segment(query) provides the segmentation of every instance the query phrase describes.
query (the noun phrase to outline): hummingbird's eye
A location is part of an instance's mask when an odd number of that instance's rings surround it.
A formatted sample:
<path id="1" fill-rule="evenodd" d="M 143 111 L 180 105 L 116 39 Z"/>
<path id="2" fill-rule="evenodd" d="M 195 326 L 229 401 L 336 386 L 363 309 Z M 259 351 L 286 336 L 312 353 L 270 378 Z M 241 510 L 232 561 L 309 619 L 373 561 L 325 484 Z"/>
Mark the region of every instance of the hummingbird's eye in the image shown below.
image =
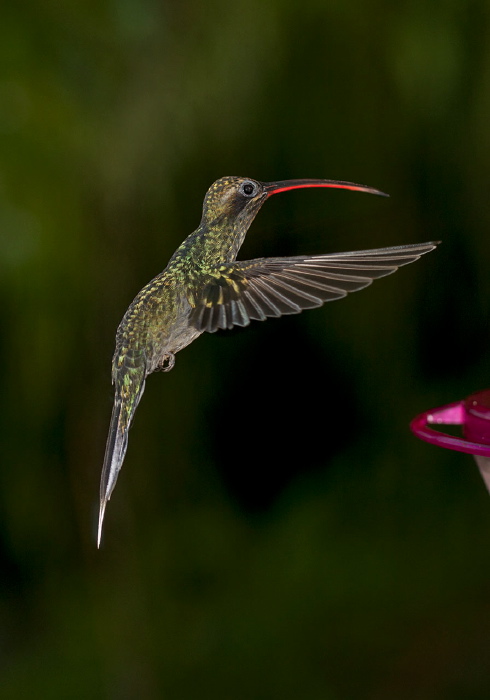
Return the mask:
<path id="1" fill-rule="evenodd" d="M 241 193 L 248 197 L 250 197 L 256 194 L 257 188 L 254 182 L 246 181 L 241 185 L 240 189 Z"/>

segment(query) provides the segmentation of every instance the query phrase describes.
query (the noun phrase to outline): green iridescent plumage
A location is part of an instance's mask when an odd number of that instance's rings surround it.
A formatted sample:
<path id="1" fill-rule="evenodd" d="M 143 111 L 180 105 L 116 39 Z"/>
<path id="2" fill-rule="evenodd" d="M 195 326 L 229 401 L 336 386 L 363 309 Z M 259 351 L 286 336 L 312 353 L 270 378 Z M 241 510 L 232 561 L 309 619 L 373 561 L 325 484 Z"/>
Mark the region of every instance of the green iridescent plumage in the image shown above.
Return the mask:
<path id="1" fill-rule="evenodd" d="M 111 495 L 126 453 L 128 430 L 144 390 L 146 377 L 157 370 L 169 371 L 175 363 L 175 354 L 205 331 L 248 325 L 251 320 L 262 320 L 313 308 L 367 286 L 375 279 L 389 274 L 434 248 L 437 242 L 336 254 L 259 259 L 239 262 L 236 258 L 249 227 L 265 200 L 274 193 L 305 187 L 343 188 L 383 195 L 377 190 L 347 182 L 327 180 L 300 180 L 266 183 L 239 177 L 225 177 L 215 182 L 206 194 L 200 226 L 177 249 L 165 269 L 140 291 L 126 312 L 118 328 L 112 370 L 115 398 L 101 479 L 98 539 L 99 545 L 106 505 Z"/>

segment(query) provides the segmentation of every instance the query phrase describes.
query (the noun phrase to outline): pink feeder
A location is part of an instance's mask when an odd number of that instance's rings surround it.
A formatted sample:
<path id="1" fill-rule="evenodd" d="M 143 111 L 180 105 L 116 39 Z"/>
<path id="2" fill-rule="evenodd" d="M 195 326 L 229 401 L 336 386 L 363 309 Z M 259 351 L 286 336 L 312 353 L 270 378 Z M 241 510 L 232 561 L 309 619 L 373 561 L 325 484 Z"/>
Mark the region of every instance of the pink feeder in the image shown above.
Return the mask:
<path id="1" fill-rule="evenodd" d="M 472 394 L 464 400 L 431 410 L 419 415 L 411 421 L 410 428 L 416 436 L 425 441 L 452 450 L 473 454 L 488 490 L 490 491 L 490 389 Z M 434 429 L 434 426 L 442 426 L 444 425 L 461 425 L 464 437 L 460 438 L 449 435 Z"/>

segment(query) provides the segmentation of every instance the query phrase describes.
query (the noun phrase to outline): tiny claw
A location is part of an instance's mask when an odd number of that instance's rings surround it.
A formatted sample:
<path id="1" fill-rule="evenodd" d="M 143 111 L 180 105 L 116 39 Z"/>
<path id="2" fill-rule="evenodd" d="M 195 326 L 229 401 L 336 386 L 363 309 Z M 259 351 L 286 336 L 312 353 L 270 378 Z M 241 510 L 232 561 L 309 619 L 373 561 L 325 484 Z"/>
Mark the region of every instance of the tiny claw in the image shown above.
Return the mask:
<path id="1" fill-rule="evenodd" d="M 175 364 L 175 355 L 172 353 L 166 353 L 162 358 L 160 363 L 154 371 L 168 372 L 168 371 L 172 370 Z"/>
<path id="2" fill-rule="evenodd" d="M 164 371 L 169 371 L 174 368 L 175 362 L 175 355 L 172 353 L 167 353 L 165 357 L 165 366 Z"/>

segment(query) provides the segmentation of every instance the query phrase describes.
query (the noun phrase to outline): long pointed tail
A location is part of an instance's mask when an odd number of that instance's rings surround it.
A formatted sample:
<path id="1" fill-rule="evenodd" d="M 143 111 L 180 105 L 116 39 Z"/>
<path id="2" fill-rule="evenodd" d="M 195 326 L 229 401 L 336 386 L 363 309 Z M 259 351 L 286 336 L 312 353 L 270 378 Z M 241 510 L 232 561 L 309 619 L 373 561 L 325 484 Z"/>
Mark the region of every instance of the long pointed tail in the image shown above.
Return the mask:
<path id="1" fill-rule="evenodd" d="M 105 510 L 117 480 L 118 475 L 125 457 L 128 441 L 128 432 L 131 421 L 144 389 L 144 380 L 132 401 L 124 400 L 118 392 L 116 395 L 110 425 L 100 483 L 100 503 L 98 529 L 97 548 L 100 544 Z"/>

